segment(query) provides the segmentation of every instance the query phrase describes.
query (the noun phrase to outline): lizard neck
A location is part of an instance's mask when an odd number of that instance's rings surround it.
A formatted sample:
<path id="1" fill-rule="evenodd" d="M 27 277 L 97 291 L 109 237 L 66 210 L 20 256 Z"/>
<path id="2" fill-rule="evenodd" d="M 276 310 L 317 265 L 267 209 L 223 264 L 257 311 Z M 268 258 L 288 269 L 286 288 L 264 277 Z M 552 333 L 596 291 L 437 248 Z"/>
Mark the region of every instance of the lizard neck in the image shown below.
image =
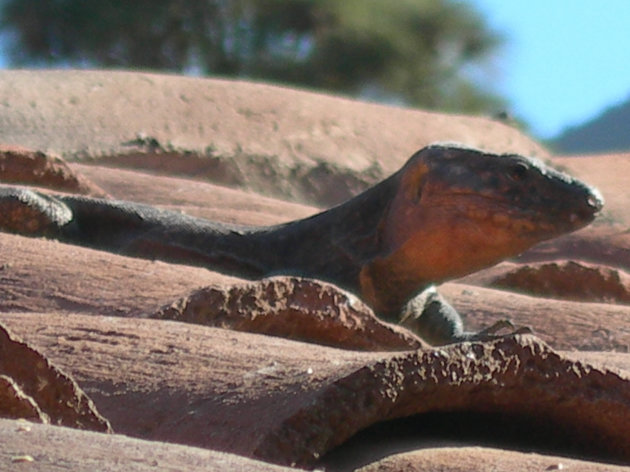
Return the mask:
<path id="1" fill-rule="evenodd" d="M 310 217 L 281 225 L 252 231 L 247 235 L 264 254 L 253 254 L 252 247 L 247 252 L 253 255 L 257 261 L 264 259 L 268 272 L 264 275 L 279 274 L 299 275 L 324 280 L 361 295 L 359 275 L 364 266 L 380 253 L 382 225 L 393 197 L 396 191 L 397 177 L 394 175 L 360 195 L 349 201 Z"/>

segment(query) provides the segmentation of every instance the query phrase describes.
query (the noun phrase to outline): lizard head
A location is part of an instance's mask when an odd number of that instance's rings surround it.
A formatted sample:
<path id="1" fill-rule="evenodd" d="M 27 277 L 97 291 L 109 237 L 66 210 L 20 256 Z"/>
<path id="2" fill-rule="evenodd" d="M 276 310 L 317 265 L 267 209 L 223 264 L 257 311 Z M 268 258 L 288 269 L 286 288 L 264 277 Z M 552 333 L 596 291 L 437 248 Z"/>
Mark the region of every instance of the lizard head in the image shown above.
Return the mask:
<path id="1" fill-rule="evenodd" d="M 396 193 L 381 226 L 379 256 L 366 265 L 361 274 L 361 283 L 375 308 L 384 311 L 427 285 L 458 277 L 492 265 L 503 259 L 517 255 L 540 241 L 573 231 L 590 223 L 603 206 L 603 200 L 597 190 L 536 160 L 516 155 L 498 155 L 467 148 L 447 145 L 433 145 L 418 151 L 392 178 L 397 179 Z M 381 304 L 378 298 L 395 299 Z"/>

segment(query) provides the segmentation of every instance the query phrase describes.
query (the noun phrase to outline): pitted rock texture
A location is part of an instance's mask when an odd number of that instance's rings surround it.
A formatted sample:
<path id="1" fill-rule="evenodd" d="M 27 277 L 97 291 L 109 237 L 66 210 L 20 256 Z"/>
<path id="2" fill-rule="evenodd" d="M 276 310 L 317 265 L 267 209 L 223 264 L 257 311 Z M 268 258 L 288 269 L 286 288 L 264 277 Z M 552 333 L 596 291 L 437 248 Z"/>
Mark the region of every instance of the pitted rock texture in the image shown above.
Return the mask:
<path id="1" fill-rule="evenodd" d="M 242 279 L 223 275 L 200 268 L 131 258 L 51 241 L 0 233 L 0 250 L 4 258 L 0 266 L 0 311 L 27 312 L 63 311 L 99 315 L 146 317 L 163 307 L 203 286 L 230 286 L 247 282 Z M 584 303 L 546 299 L 469 285 L 446 283 L 438 289 L 464 317 L 466 328 L 473 330 L 482 329 L 507 316 L 518 326 L 531 326 L 540 337 L 556 349 L 603 350 L 630 351 L 630 307 L 622 305 Z"/>
<path id="2" fill-rule="evenodd" d="M 620 268 L 599 263 L 593 263 L 580 260 L 567 260 L 560 259 L 551 261 L 531 262 L 503 262 L 482 271 L 468 275 L 457 282 L 461 283 L 503 289 L 541 297 L 567 300 L 616 304 L 630 304 L 630 273 Z"/>
<path id="3" fill-rule="evenodd" d="M 579 261 L 556 261 L 523 265 L 496 277 L 489 285 L 494 287 L 520 291 L 545 297 L 566 299 L 580 301 L 593 301 L 609 303 L 619 303 L 630 304 L 630 274 L 620 269 L 590 264 Z"/>
<path id="4" fill-rule="evenodd" d="M 558 451 L 585 454 L 607 460 L 630 461 L 630 443 L 627 439 L 627 425 L 630 421 L 630 374 L 568 359 L 531 336 L 519 336 L 486 343 L 466 343 L 445 348 L 398 353 L 358 353 L 244 333 L 165 321 L 81 316 L 2 314 L 1 319 L 74 376 L 119 432 L 133 436 L 218 449 L 281 464 L 314 466 L 326 453 L 364 429 L 380 422 L 409 416 L 422 423 L 425 414 L 436 412 L 471 413 L 490 422 L 487 428 L 500 438 L 504 433 L 497 418 L 523 421 L 528 427 L 521 431 L 523 444 L 529 444 L 531 432 L 541 425 L 552 433 Z"/>
<path id="5" fill-rule="evenodd" d="M 626 426 L 630 420 L 630 376 L 568 360 L 530 336 L 519 336 L 487 343 L 465 343 L 442 349 L 421 351 L 381 360 L 371 364 L 336 382 L 320 394 L 316 403 L 288 419 L 257 447 L 256 456 L 272 460 L 280 455 L 290 456 L 292 463 L 307 464 L 321 456 L 321 449 L 328 450 L 361 429 L 376 422 L 436 411 L 444 412 L 498 414 L 505 419 L 525 419 L 535 427 L 543 425 L 554 432 L 553 438 L 575 453 L 598 456 L 630 463 L 630 443 L 626 436 Z"/>
<path id="6" fill-rule="evenodd" d="M 0 145 L 0 182 L 37 186 L 70 193 L 75 193 L 97 197 L 103 197 L 108 196 L 105 192 L 85 177 L 73 171 L 64 160 L 57 156 L 16 146 Z"/>
<path id="7" fill-rule="evenodd" d="M 34 419 L 59 425 L 71 426 L 76 428 L 107 432 L 111 430 L 109 423 L 98 412 L 91 401 L 72 379 L 50 363 L 44 356 L 10 334 L 1 324 L 0 326 L 0 378 L 2 378 L 0 389 L 3 393 L 0 397 L 0 415 L 4 417 Z"/>
<path id="8" fill-rule="evenodd" d="M 560 466 L 577 471 L 630 470 L 602 463 L 616 454 L 598 455 L 600 463 L 569 460 L 582 454 L 584 427 L 606 439 L 615 417 L 610 413 L 614 395 L 623 421 L 630 357 L 629 305 L 552 300 L 478 286 L 447 283 L 439 290 L 463 315 L 468 329 L 480 329 L 508 316 L 517 325 L 528 325 L 562 355 L 541 347 L 505 345 L 438 350 L 435 364 L 425 365 L 429 351 L 398 353 L 352 352 L 271 337 L 162 320 L 129 320 L 120 317 L 146 317 L 168 303 L 204 286 L 242 286 L 244 281 L 198 268 L 129 258 L 45 240 L 0 234 L 0 316 L 79 382 L 120 431 L 140 437 L 206 445 L 247 455 L 267 455 L 278 461 L 307 463 L 339 471 L 365 466 L 367 470 L 560 470 Z M 275 224 L 305 216 L 397 169 L 412 152 L 433 141 L 458 141 L 475 147 L 547 157 L 549 153 L 521 132 L 489 120 L 381 106 L 261 84 L 151 74 L 65 71 L 0 71 L 0 100 L 7 111 L 0 116 L 0 143 L 18 144 L 51 155 L 63 155 L 74 174 L 85 176 L 114 197 L 156 205 L 219 221 L 258 225 Z M 113 470 L 175 469 L 180 470 L 228 470 L 274 468 L 257 462 L 248 466 L 210 451 L 189 452 L 188 447 L 116 437 L 54 427 L 33 425 L 31 437 L 22 422 L 0 420 L 0 469 L 50 470 L 58 457 L 60 467 L 93 470 L 106 463 Z M 545 242 L 522 255 L 521 262 L 547 262 L 559 259 L 580 259 L 630 272 L 630 209 L 627 181 L 629 154 L 614 156 L 551 157 L 551 163 L 559 163 L 603 192 L 607 207 L 595 224 L 571 235 Z M 11 377 L 0 374 L 0 391 L 36 417 L 35 402 Z M 343 468 L 336 456 L 354 442 L 359 453 L 375 453 L 390 438 L 391 451 L 365 460 L 351 450 L 349 467 Z M 467 409 L 441 413 L 422 412 L 424 402 L 432 409 L 439 400 L 451 405 L 462 401 Z M 425 431 L 424 443 L 387 433 L 405 429 L 405 424 Z M 512 444 L 483 442 L 486 434 L 505 437 L 516 431 Z M 572 445 L 564 431 L 572 421 L 579 422 Z M 307 200 L 309 206 L 272 199 L 272 195 Z M 417 410 L 420 414 L 384 422 L 379 419 Z M 469 412 L 468 404 L 489 405 L 490 412 Z M 208 179 L 237 187 L 230 189 L 198 180 Z M 444 427 L 453 435 L 436 445 Z M 340 442 L 324 459 L 312 459 Z M 550 449 L 538 450 L 537 437 Z M 627 435 L 627 422 L 615 432 Z M 375 436 L 375 442 L 365 441 L 366 431 Z M 570 406 L 575 409 L 569 422 L 565 417 Z M 514 449 L 550 454 L 522 454 Z M 391 456 L 406 446 L 410 452 Z M 523 418 L 514 410 L 532 412 Z"/>
<path id="9" fill-rule="evenodd" d="M 405 329 L 384 323 L 375 316 L 372 310 L 354 296 L 324 282 L 296 277 L 276 277 L 246 284 L 226 287 L 206 287 L 195 291 L 189 295 L 163 307 L 151 317 L 188 322 L 229 329 L 279 336 L 289 339 L 311 342 L 347 349 L 372 350 L 408 350 L 427 346 L 421 340 Z"/>

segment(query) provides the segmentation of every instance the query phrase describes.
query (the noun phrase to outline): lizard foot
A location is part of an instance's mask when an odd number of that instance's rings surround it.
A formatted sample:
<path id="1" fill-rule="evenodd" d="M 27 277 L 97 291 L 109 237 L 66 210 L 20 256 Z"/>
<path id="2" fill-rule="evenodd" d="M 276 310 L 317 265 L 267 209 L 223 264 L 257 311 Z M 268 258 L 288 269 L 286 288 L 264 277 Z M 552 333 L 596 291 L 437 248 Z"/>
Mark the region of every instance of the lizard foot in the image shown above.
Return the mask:
<path id="1" fill-rule="evenodd" d="M 0 188 L 0 231 L 8 232 L 30 236 L 46 236 L 56 234 L 61 227 L 69 223 L 72 219 L 72 212 L 64 203 L 57 199 L 28 189 L 9 187 Z"/>
<path id="2" fill-rule="evenodd" d="M 520 334 L 533 334 L 533 329 L 528 326 L 516 326 L 508 319 L 501 319 L 489 326 L 477 332 L 464 332 L 459 335 L 459 341 L 486 341 L 493 340 Z M 499 332 L 505 330 L 510 330 L 504 334 Z"/>

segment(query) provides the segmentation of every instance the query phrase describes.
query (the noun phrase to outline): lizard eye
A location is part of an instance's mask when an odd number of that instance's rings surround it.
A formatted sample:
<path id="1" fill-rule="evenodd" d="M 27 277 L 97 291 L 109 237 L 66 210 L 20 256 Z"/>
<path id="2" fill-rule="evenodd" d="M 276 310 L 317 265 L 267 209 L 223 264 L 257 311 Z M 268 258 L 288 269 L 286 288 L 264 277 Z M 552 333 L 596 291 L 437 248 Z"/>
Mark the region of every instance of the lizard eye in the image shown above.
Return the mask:
<path id="1" fill-rule="evenodd" d="M 529 172 L 528 166 L 523 163 L 515 163 L 508 171 L 508 177 L 512 180 L 518 182 L 524 181 L 528 177 Z"/>

